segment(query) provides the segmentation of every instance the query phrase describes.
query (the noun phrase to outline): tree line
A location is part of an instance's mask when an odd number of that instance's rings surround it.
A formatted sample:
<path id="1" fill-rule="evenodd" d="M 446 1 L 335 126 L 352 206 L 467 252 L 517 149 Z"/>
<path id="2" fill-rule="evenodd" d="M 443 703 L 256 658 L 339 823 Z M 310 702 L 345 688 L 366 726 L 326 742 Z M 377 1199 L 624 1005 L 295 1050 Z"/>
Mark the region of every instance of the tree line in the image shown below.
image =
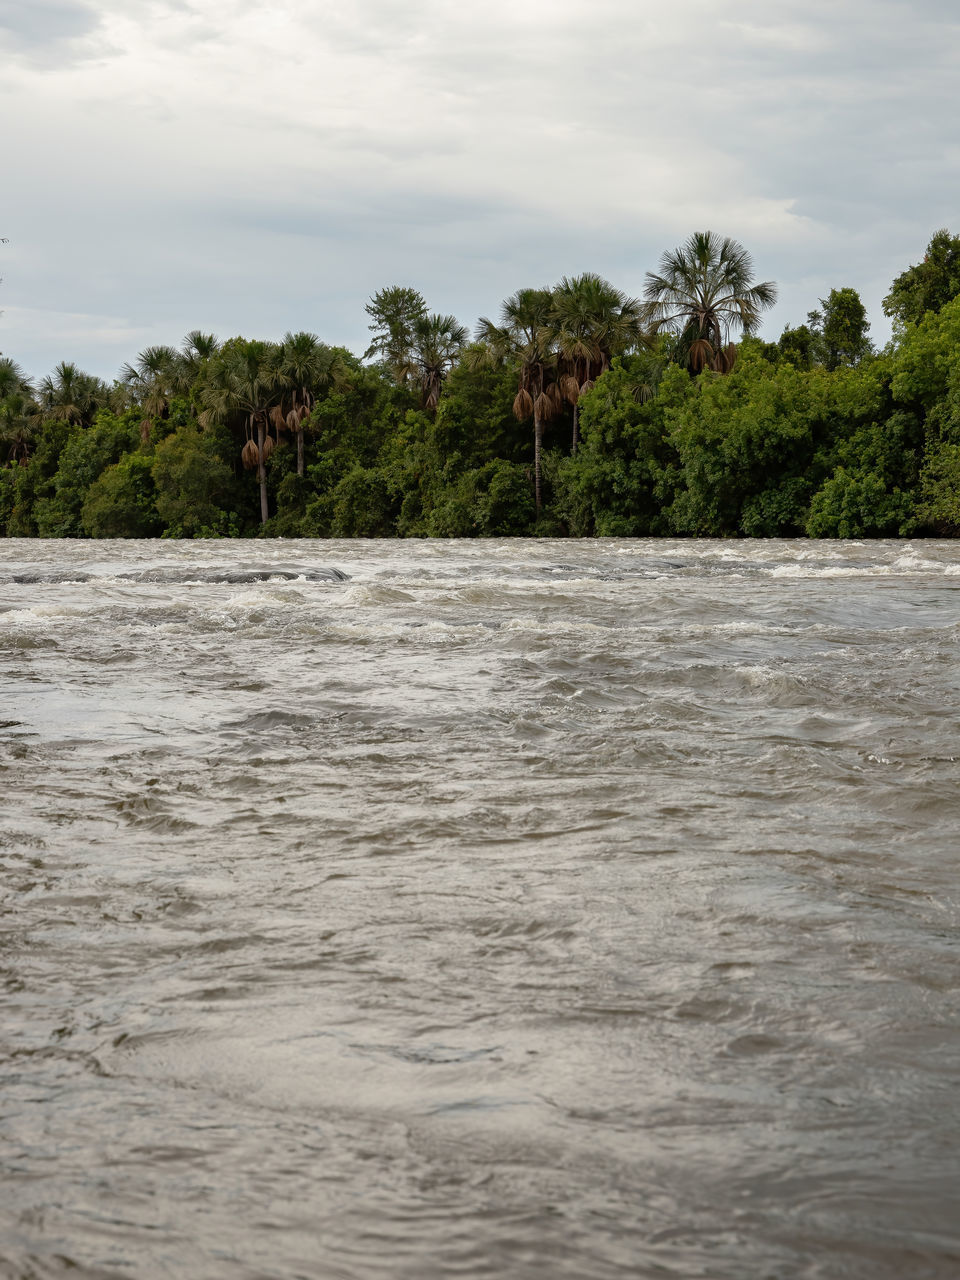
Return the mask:
<path id="1" fill-rule="evenodd" d="M 956 536 L 960 531 L 960 239 L 943 230 L 933 235 L 922 260 L 896 277 L 883 303 L 895 335 L 882 351 L 873 349 L 864 305 L 852 287 L 832 289 L 799 324 L 769 343 L 756 336 L 764 313 L 777 298 L 774 283 L 755 281 L 752 259 L 740 243 L 708 232 L 695 233 L 647 273 L 643 297 L 633 299 L 594 273 L 564 278 L 553 288 L 523 288 L 504 301 L 496 319 L 482 318 L 472 334 L 452 315 L 432 314 L 417 289 L 397 285 L 379 291 L 365 306 L 372 340 L 362 357 L 303 331 L 274 342 L 193 332 L 178 346 L 148 346 L 109 385 L 66 361 L 35 385 L 9 357 L 0 356 L 0 532 L 18 537 L 415 536 Z"/>

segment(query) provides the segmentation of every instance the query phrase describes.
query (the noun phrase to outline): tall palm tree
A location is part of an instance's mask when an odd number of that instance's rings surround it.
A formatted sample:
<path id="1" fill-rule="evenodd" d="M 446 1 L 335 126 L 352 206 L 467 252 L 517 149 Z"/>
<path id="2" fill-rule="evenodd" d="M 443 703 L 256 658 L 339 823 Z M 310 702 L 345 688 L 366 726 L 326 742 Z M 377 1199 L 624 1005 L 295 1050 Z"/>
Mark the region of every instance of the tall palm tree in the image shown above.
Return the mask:
<path id="1" fill-rule="evenodd" d="M 579 442 L 579 397 L 593 386 L 593 381 L 609 368 L 611 358 L 646 342 L 640 301 L 629 297 L 598 275 L 590 272 L 573 278 L 564 277 L 554 291 L 553 317 L 556 328 L 556 340 L 564 371 L 559 382 L 565 398 L 573 407 L 572 454 L 576 454 Z"/>
<path id="2" fill-rule="evenodd" d="M 205 361 L 216 355 L 221 348 L 221 343 L 216 335 L 194 330 L 185 336 L 181 344 L 177 366 L 177 391 L 189 395 Z"/>
<path id="3" fill-rule="evenodd" d="M 260 340 L 245 341 L 237 339 L 225 345 L 216 358 L 210 360 L 198 385 L 204 406 L 198 419 L 202 427 L 239 417 L 247 438 L 240 455 L 246 469 L 257 470 L 260 492 L 261 522 L 266 523 L 269 517 L 265 465 L 276 443 L 269 433 L 272 411 L 280 405 L 283 393 L 283 381 L 281 373 L 281 346 Z"/>
<path id="4" fill-rule="evenodd" d="M 285 405 L 278 408 L 275 418 L 278 428 L 293 432 L 297 442 L 297 475 L 304 476 L 304 432 L 317 396 L 323 390 L 329 387 L 346 385 L 347 373 L 339 353 L 320 340 L 315 334 L 307 332 L 288 333 L 283 340 L 279 362 L 280 375 L 286 391 Z"/>
<path id="5" fill-rule="evenodd" d="M 544 424 L 554 419 L 563 411 L 563 397 L 556 380 L 557 366 L 552 292 L 547 289 L 520 289 L 502 304 L 499 326 L 482 317 L 479 323 L 477 338 L 478 346 L 472 362 L 502 363 L 508 359 L 516 359 L 518 367 L 518 389 L 513 406 L 514 415 L 521 421 L 534 418 L 534 467 L 536 511 L 539 517 L 542 500 L 542 440 Z"/>
<path id="6" fill-rule="evenodd" d="M 451 315 L 434 314 L 420 317 L 413 326 L 413 360 L 420 383 L 423 406 L 432 412 L 436 409 L 445 379 L 467 342 L 469 337 L 468 330 Z"/>
<path id="7" fill-rule="evenodd" d="M 135 365 L 127 363 L 120 369 L 120 381 L 145 416 L 141 424 L 141 438 L 146 444 L 151 426 L 151 419 L 168 417 L 171 398 L 181 382 L 180 355 L 172 346 L 154 345 L 146 348 L 138 356 Z"/>
<path id="8" fill-rule="evenodd" d="M 693 374 L 707 368 L 723 373 L 730 372 L 737 354 L 730 334 L 750 334 L 758 325 L 762 312 L 774 304 L 778 293 L 773 282 L 753 283 L 754 267 L 748 251 L 736 241 L 707 231 L 692 234 L 684 244 L 662 256 L 659 273 L 646 273 L 644 319 L 657 331 L 672 331 L 679 337 L 678 352 Z"/>

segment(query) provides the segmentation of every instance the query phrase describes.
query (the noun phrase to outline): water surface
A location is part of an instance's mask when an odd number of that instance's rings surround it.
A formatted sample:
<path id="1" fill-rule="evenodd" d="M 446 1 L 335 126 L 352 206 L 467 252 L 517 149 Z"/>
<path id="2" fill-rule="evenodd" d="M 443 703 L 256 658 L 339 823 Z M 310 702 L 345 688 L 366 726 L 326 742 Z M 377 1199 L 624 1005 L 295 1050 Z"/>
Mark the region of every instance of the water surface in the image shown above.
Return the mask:
<path id="1" fill-rule="evenodd" d="M 954 543 L 603 542 L 0 542 L 3 809 L 0 835 L 0 1276 L 386 1279 L 752 1277 L 889 1280 L 960 1275 L 958 931 L 960 560 Z"/>

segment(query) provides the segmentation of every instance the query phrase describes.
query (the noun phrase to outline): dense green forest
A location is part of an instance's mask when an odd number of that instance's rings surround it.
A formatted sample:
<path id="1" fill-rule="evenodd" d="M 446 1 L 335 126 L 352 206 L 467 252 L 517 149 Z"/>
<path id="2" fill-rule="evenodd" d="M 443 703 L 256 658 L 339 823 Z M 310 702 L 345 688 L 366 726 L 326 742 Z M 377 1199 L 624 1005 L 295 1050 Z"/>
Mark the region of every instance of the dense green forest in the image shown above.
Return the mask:
<path id="1" fill-rule="evenodd" d="M 751 257 L 736 241 L 697 232 L 647 274 L 643 298 L 633 300 L 595 274 L 563 279 L 555 288 L 522 289 L 504 302 L 497 320 L 482 319 L 473 335 L 452 316 L 433 314 L 413 287 L 385 287 L 366 306 L 372 342 L 362 358 L 301 331 L 276 342 L 192 332 L 179 347 L 148 347 L 109 385 L 65 362 L 34 386 L 12 359 L 0 355 L 0 530 L 9 537 L 424 536 L 956 536 L 960 531 L 960 239 L 943 230 L 933 235 L 922 261 L 898 275 L 883 303 L 895 336 L 881 352 L 872 348 L 864 305 L 853 288 L 838 288 L 773 343 L 755 336 L 776 287 L 754 281 Z"/>

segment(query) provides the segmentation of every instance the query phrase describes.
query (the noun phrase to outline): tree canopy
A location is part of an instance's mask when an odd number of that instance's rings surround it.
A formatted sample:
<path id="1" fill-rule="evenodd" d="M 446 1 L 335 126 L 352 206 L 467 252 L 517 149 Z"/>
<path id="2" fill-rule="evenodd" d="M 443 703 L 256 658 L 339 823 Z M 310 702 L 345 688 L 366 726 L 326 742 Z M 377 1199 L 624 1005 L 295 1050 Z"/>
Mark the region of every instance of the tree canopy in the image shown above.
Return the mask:
<path id="1" fill-rule="evenodd" d="M 328 536 L 787 536 L 842 537 L 960 535 L 960 290 L 956 274 L 958 242 L 945 231 L 935 234 L 923 263 L 898 275 L 885 303 L 896 322 L 895 340 L 880 354 L 872 348 L 864 302 L 849 284 L 829 289 L 801 325 L 787 326 L 775 343 L 755 334 L 776 293 L 772 282 L 756 283 L 752 259 L 737 241 L 700 231 L 663 257 L 638 300 L 592 271 L 562 277 L 555 286 L 520 287 L 471 335 L 455 316 L 432 311 L 416 288 L 390 285 L 366 304 L 373 340 L 362 358 L 306 330 L 270 340 L 192 331 L 178 344 L 153 344 L 131 358 L 110 386 L 67 359 L 36 382 L 9 356 L 0 356 L 0 530 L 9 536 L 119 537 Z"/>

